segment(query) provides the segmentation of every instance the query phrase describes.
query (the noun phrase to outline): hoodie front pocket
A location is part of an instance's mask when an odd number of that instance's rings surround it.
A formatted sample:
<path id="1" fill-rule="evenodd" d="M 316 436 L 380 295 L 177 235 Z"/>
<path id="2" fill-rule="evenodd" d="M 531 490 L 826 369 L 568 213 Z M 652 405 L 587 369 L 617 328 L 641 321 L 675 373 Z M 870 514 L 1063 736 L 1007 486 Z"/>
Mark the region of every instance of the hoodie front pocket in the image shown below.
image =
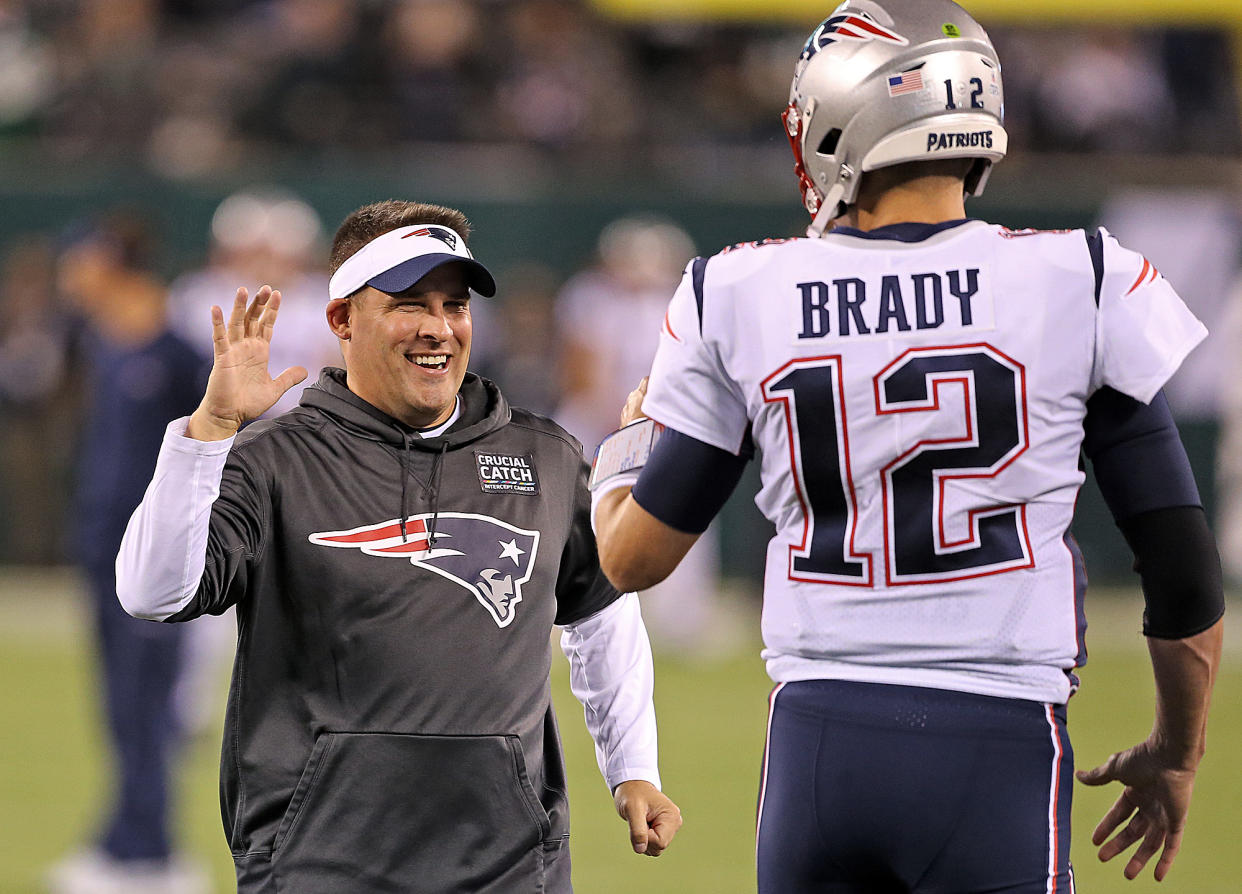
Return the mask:
<path id="1" fill-rule="evenodd" d="M 520 743 L 515 736 L 434 736 L 367 733 L 326 733 L 317 740 L 274 841 L 273 866 L 279 891 L 300 894 L 356 892 L 513 892 L 542 890 L 541 845 L 550 835 L 550 820 L 528 778 Z"/>

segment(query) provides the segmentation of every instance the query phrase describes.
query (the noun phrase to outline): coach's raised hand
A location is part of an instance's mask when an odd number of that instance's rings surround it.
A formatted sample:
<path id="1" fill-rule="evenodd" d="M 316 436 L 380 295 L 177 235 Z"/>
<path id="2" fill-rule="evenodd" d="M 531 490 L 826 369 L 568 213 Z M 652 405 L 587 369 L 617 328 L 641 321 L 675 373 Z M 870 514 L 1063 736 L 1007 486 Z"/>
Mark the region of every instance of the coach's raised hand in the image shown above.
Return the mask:
<path id="1" fill-rule="evenodd" d="M 216 305 L 211 308 L 213 331 L 213 366 L 202 402 L 190 418 L 186 433 L 189 437 L 204 441 L 223 440 L 233 436 L 242 425 L 266 412 L 284 393 L 307 377 L 307 370 L 293 366 L 272 379 L 268 369 L 270 346 L 281 298 L 280 293 L 265 285 L 258 290 L 252 302 L 247 306 L 248 291 L 239 287 L 226 327 L 222 309 Z"/>

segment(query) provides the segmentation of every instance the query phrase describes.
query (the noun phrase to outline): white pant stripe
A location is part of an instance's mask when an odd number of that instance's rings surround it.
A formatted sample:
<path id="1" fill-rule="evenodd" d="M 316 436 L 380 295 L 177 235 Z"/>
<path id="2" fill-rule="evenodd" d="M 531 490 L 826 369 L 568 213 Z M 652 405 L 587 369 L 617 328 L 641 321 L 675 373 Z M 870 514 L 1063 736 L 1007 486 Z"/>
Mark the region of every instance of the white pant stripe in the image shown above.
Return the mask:
<path id="1" fill-rule="evenodd" d="M 761 784 L 758 803 L 755 842 L 756 866 L 758 862 L 758 852 L 760 829 L 762 821 L 763 808 L 768 776 L 768 766 L 771 746 L 770 742 L 772 722 L 777 695 L 786 683 L 777 683 L 769 698 L 769 709 L 765 735 L 765 742 L 761 775 Z"/>
<path id="2" fill-rule="evenodd" d="M 1050 778 L 1048 818 L 1049 838 L 1049 850 L 1048 877 L 1046 887 L 1047 894 L 1057 894 L 1057 879 L 1059 859 L 1059 847 L 1058 804 L 1063 758 L 1063 751 L 1052 704 L 1045 704 L 1046 718 L 1049 724 L 1054 753 Z M 1061 894 L 1073 894 L 1073 886 L 1071 881 L 1071 891 Z"/>

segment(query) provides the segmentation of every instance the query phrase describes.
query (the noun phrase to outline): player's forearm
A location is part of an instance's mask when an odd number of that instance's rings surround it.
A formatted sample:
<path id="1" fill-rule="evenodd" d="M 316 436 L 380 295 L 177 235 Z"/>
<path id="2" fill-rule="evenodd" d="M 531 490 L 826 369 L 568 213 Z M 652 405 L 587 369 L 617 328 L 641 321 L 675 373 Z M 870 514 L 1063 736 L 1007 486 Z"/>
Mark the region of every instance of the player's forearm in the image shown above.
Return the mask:
<path id="1" fill-rule="evenodd" d="M 136 617 L 162 621 L 181 610 L 197 590 L 205 565 L 211 508 L 219 492 L 222 471 L 232 441 L 200 442 L 185 435 L 186 418 L 171 422 L 162 444 L 153 479 L 128 524 L 116 561 L 117 597 L 127 612 Z"/>
<path id="2" fill-rule="evenodd" d="M 1156 697 L 1156 717 L 1152 738 L 1154 749 L 1172 766 L 1188 769 L 1196 768 L 1206 748 L 1206 726 L 1211 695 L 1220 658 L 1223 639 L 1223 619 L 1203 632 L 1183 639 L 1163 639 L 1148 637 L 1148 645 L 1155 677 Z"/>
<path id="3" fill-rule="evenodd" d="M 635 567 L 642 551 L 624 535 L 624 507 L 631 494 L 631 487 L 618 487 L 604 494 L 598 499 L 594 512 L 593 519 L 602 569 L 613 585 L 624 592 L 633 592 L 650 585 L 637 579 L 640 569 Z"/>
<path id="4" fill-rule="evenodd" d="M 675 530 L 650 514 L 632 498 L 629 487 L 609 491 L 599 499 L 595 514 L 595 525 L 601 566 L 609 580 L 617 589 L 628 592 L 645 590 L 663 581 L 675 568 L 701 535 Z"/>

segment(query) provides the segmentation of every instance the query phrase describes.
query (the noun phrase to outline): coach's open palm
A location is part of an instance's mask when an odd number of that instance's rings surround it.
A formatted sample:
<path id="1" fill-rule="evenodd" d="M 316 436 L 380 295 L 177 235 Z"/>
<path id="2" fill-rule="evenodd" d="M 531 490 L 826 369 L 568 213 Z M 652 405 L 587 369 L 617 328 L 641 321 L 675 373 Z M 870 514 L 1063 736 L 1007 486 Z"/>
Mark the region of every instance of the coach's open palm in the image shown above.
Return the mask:
<path id="1" fill-rule="evenodd" d="M 199 440 L 223 440 L 235 434 L 243 424 L 259 416 L 275 404 L 284 393 L 307 377 L 307 370 L 293 366 L 272 379 L 268 369 L 270 346 L 281 298 L 280 293 L 265 285 L 260 289 L 247 307 L 248 290 L 239 288 L 226 326 L 221 308 L 212 306 L 213 342 L 213 366 L 203 400 L 190 419 L 186 435 Z"/>

